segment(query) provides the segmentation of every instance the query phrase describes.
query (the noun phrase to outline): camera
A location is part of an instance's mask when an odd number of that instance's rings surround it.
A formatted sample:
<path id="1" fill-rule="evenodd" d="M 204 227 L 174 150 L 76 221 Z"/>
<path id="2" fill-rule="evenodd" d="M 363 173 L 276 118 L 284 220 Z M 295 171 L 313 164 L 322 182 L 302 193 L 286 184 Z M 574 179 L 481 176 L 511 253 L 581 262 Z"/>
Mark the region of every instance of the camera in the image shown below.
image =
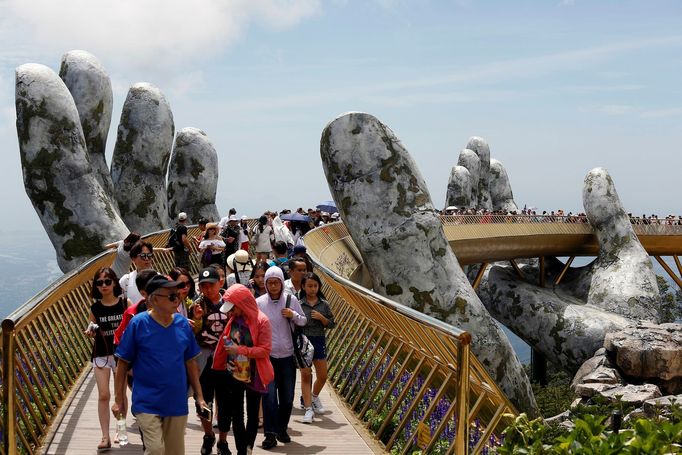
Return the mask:
<path id="1" fill-rule="evenodd" d="M 86 330 L 88 332 L 95 333 L 98 329 L 99 331 L 99 325 L 91 321 L 88 326 Z"/>

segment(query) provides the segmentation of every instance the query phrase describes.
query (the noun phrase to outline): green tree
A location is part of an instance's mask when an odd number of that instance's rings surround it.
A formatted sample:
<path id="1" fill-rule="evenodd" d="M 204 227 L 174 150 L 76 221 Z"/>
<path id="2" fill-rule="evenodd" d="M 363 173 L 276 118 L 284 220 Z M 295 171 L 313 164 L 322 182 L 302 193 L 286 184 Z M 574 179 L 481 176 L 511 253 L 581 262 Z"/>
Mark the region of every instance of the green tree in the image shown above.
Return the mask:
<path id="1" fill-rule="evenodd" d="M 661 308 L 660 312 L 661 316 L 661 322 L 673 322 L 682 318 L 682 291 L 678 288 L 673 289 L 668 281 L 663 276 L 657 275 L 657 282 L 661 298 Z"/>

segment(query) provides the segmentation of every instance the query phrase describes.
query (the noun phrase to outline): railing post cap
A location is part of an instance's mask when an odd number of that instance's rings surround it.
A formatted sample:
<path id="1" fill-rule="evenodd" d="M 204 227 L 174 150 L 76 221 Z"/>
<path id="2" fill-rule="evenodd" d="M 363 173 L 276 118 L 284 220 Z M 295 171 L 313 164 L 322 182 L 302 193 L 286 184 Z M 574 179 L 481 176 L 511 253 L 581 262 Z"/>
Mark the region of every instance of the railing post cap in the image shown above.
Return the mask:
<path id="1" fill-rule="evenodd" d="M 10 319 L 4 319 L 1 325 L 3 332 L 13 331 L 15 327 L 15 323 L 14 320 Z"/>
<path id="2" fill-rule="evenodd" d="M 463 345 L 467 345 L 471 344 L 472 340 L 472 335 L 468 332 L 462 332 L 458 337 L 459 342 Z"/>

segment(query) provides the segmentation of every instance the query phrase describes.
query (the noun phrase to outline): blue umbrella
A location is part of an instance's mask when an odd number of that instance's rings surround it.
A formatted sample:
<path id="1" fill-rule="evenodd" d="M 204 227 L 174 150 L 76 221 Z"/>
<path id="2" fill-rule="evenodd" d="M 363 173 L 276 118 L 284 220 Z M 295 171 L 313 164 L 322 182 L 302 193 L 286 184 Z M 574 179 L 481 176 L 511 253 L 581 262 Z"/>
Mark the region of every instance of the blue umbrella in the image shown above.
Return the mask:
<path id="1" fill-rule="evenodd" d="M 294 221 L 309 222 L 310 220 L 309 216 L 307 215 L 303 215 L 297 212 L 286 214 L 280 216 L 280 219 L 284 221 Z"/>
<path id="2" fill-rule="evenodd" d="M 331 214 L 338 212 L 338 210 L 335 202 L 331 200 L 327 201 L 324 201 L 317 205 L 316 208 L 322 211 L 327 212 Z"/>

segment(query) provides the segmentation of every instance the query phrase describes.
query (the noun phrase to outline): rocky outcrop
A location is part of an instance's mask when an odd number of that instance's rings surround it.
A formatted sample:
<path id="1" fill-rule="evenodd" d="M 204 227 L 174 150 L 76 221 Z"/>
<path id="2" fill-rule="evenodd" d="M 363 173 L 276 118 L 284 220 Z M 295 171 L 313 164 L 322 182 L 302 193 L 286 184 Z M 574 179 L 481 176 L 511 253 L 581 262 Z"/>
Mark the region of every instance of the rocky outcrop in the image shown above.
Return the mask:
<path id="1" fill-rule="evenodd" d="M 567 295 L 560 295 L 552 289 L 541 287 L 521 281 L 511 267 L 492 266 L 479 289 L 479 295 L 483 303 L 493 317 L 502 323 L 538 351 L 542 353 L 551 361 L 569 372 L 573 373 L 602 346 L 607 333 L 620 330 L 632 324 L 629 320 L 621 316 L 603 311 Z"/>
<path id="2" fill-rule="evenodd" d="M 137 83 L 130 88 L 122 110 L 112 162 L 111 174 L 115 189 L 115 193 L 122 219 L 130 229 L 144 234 L 167 228 L 170 224 L 168 213 L 166 186 L 166 176 L 174 132 L 173 116 L 169 105 L 161 91 L 149 83 Z"/>
<path id="3" fill-rule="evenodd" d="M 215 203 L 218 179 L 218 162 L 216 150 L 205 132 L 196 128 L 184 128 L 179 130 L 176 136 L 170 162 L 168 176 L 168 199 L 169 215 L 171 219 L 176 219 L 177 214 L 184 211 L 188 214 L 190 223 L 195 223 L 203 217 L 209 220 L 219 220 L 220 216 Z"/>
<path id="4" fill-rule="evenodd" d="M 57 261 L 63 271 L 69 271 L 101 251 L 104 244 L 127 237 L 128 230 L 91 169 L 78 111 L 69 90 L 56 73 L 46 66 L 35 64 L 25 64 L 16 69 L 16 101 L 17 129 L 25 189 L 57 253 Z"/>
<path id="5" fill-rule="evenodd" d="M 591 268 L 591 282 L 586 302 L 596 307 L 636 320 L 659 321 L 658 306 L 660 302 L 660 296 L 651 260 L 634 233 L 630 220 L 622 206 L 612 179 L 604 168 L 596 168 L 589 172 L 585 179 L 583 191 L 583 202 L 586 214 L 596 233 L 600 246 L 599 257 Z"/>
<path id="6" fill-rule="evenodd" d="M 113 94 L 110 79 L 100 62 L 91 54 L 85 51 L 75 50 L 67 52 L 62 58 L 59 75 L 72 95 L 78 112 L 92 171 L 102 187 L 117 208 L 114 198 L 113 184 L 105 156 L 106 142 L 111 122 L 113 101 Z"/>
<path id="7" fill-rule="evenodd" d="M 487 312 L 471 287 L 446 239 L 440 222 L 423 179 L 410 155 L 390 129 L 373 116 L 362 113 L 351 113 L 339 117 L 326 126 L 321 137 L 321 156 L 329 187 L 349 231 L 371 273 L 375 290 L 391 299 L 470 332 L 473 338 L 472 351 L 516 406 L 533 414 L 538 412 L 528 379 L 507 338 Z"/>
<path id="8" fill-rule="evenodd" d="M 642 323 L 634 327 L 613 333 L 609 333 L 606 337 L 604 343 L 606 350 L 614 355 L 615 362 L 624 375 L 644 380 L 656 380 L 670 381 L 682 377 L 682 324 L 671 323 L 658 325 L 647 323 Z M 682 390 L 669 392 L 679 394 Z"/>

